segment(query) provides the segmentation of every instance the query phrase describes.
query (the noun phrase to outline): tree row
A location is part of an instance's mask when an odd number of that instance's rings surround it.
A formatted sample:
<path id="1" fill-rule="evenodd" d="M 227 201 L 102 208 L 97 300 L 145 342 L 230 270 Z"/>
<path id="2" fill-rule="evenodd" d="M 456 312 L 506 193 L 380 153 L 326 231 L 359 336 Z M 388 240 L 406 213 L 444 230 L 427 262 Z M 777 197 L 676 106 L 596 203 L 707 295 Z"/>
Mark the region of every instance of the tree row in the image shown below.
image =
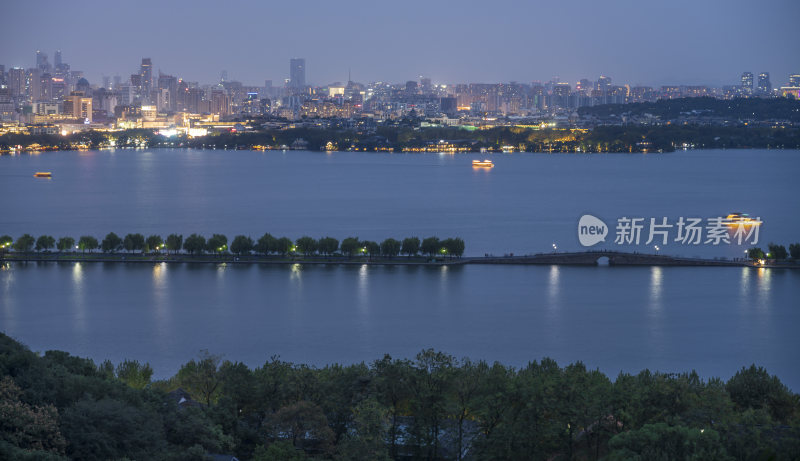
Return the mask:
<path id="1" fill-rule="evenodd" d="M 236 235 L 228 246 L 228 238 L 222 234 L 214 234 L 207 239 L 202 235 L 194 233 L 185 238 L 179 234 L 171 234 L 164 239 L 158 235 L 145 236 L 138 233 L 127 234 L 123 238 L 112 232 L 99 241 L 93 236 L 82 236 L 76 241 L 71 237 L 62 237 L 58 239 L 48 235 L 42 235 L 36 238 L 29 234 L 24 234 L 15 240 L 8 235 L 0 237 L 0 251 L 10 249 L 22 253 L 34 251 L 50 251 L 54 248 L 61 252 L 100 250 L 105 253 L 126 252 L 147 254 L 164 252 L 176 254 L 182 252 L 191 255 L 232 253 L 240 256 L 255 254 L 264 255 L 345 256 L 352 257 L 357 255 L 395 257 L 402 254 L 409 257 L 421 254 L 431 257 L 439 256 L 462 257 L 466 245 L 461 238 L 449 238 L 443 239 L 433 236 L 421 240 L 417 237 L 408 237 L 401 240 L 388 238 L 379 243 L 350 236 L 341 241 L 332 237 L 314 238 L 306 235 L 293 241 L 287 237 L 275 237 L 268 233 L 254 241 L 250 236 Z"/>

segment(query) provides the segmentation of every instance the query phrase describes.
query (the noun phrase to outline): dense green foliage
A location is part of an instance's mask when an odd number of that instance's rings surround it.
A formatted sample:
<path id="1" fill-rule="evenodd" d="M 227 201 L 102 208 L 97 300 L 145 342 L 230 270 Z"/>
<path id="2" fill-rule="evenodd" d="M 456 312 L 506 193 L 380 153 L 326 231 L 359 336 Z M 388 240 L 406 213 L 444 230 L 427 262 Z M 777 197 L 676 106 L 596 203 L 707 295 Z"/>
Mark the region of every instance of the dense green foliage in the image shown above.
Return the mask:
<path id="1" fill-rule="evenodd" d="M 760 121 L 773 120 L 784 120 L 796 123 L 800 122 L 800 101 L 786 98 L 738 98 L 730 100 L 726 100 L 709 97 L 698 97 L 694 98 L 663 99 L 653 102 L 626 104 L 610 104 L 579 108 L 578 112 L 582 115 L 609 116 L 614 114 L 619 115 L 625 113 L 640 116 L 646 114 L 651 114 L 665 120 L 675 119 L 687 114 L 713 116 L 732 121 L 756 120 Z"/>
<path id="2" fill-rule="evenodd" d="M 301 254 L 305 256 L 321 255 L 326 256 L 342 255 L 350 257 L 360 254 L 375 257 L 380 256 L 391 258 L 401 253 L 413 257 L 421 252 L 432 257 L 437 256 L 462 257 L 465 249 L 465 242 L 460 238 L 448 238 L 440 241 L 438 237 L 428 237 L 421 244 L 418 237 L 410 237 L 401 241 L 389 238 L 380 243 L 351 237 L 345 238 L 340 245 L 339 240 L 331 237 L 323 237 L 318 240 L 308 236 L 301 237 L 294 242 L 287 237 L 277 238 L 267 233 L 255 241 L 246 235 L 236 235 L 231 243 L 230 252 L 241 257 L 254 254 L 265 255 L 276 255 Z M 83 251 L 99 248 L 105 253 L 114 253 L 120 251 L 146 253 L 159 253 L 164 246 L 170 252 L 177 254 L 182 250 L 189 255 L 209 253 L 214 254 L 224 254 L 228 253 L 227 236 L 220 234 L 214 234 L 207 240 L 202 235 L 192 234 L 184 240 L 182 235 L 170 234 L 165 241 L 158 235 L 151 235 L 146 238 L 141 234 L 128 234 L 123 238 L 110 231 L 99 244 L 95 238 L 90 236 L 82 236 L 79 241 L 78 248 Z M 4 236 L 0 248 L 10 247 L 21 253 L 33 251 L 34 243 L 36 251 L 48 251 L 55 246 L 61 252 L 73 252 L 74 239 L 67 237 L 60 237 L 57 246 L 54 237 L 43 235 L 36 239 L 29 234 L 24 234 L 15 241 L 9 236 Z"/>
<path id="3" fill-rule="evenodd" d="M 754 247 L 748 250 L 748 258 L 755 260 L 768 259 L 774 261 L 780 261 L 784 262 L 791 258 L 794 263 L 800 262 L 800 243 L 790 244 L 788 252 L 784 245 L 769 243 L 768 246 L 768 252 L 765 253 L 762 248 Z"/>
<path id="4" fill-rule="evenodd" d="M 427 459 L 610 460 L 793 460 L 800 451 L 800 398 L 762 368 L 742 368 L 727 382 L 700 379 L 695 373 L 666 374 L 644 371 L 636 375 L 620 374 L 614 381 L 578 362 L 562 368 L 547 358 L 519 369 L 468 360 L 429 350 L 421 351 L 414 360 L 381 359 L 370 364 L 313 368 L 272 358 L 256 369 L 206 353 L 188 363 L 170 380 L 151 382 L 151 367 L 134 361 L 99 365 L 55 350 L 37 356 L 5 335 L 0 337 L 0 459 L 202 459 L 206 453 L 235 453 L 240 459 L 274 460 L 336 459 L 353 460 Z"/>

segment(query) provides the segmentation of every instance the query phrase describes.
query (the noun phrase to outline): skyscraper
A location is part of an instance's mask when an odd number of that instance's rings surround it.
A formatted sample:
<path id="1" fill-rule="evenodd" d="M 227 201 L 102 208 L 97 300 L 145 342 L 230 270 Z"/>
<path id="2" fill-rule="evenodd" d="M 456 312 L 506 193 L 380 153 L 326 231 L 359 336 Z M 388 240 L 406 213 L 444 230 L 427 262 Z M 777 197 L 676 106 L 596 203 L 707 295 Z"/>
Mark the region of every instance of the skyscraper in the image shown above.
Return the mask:
<path id="1" fill-rule="evenodd" d="M 789 86 L 794 87 L 800 87 L 800 73 L 796 73 L 798 74 L 793 74 L 789 76 Z"/>
<path id="2" fill-rule="evenodd" d="M 602 94 L 606 94 L 608 91 L 611 85 L 612 79 L 609 77 L 604 76 L 600 76 L 597 81 L 596 83 L 596 87 Z"/>
<path id="3" fill-rule="evenodd" d="M 743 72 L 741 75 L 741 87 L 743 92 L 747 94 L 752 93 L 754 80 L 752 72 Z"/>
<path id="4" fill-rule="evenodd" d="M 26 73 L 24 69 L 19 67 L 13 67 L 8 71 L 7 80 L 8 87 L 12 97 L 19 97 L 24 96 L 26 89 Z"/>
<path id="5" fill-rule="evenodd" d="M 142 58 L 142 60 L 140 68 L 140 72 L 142 91 L 147 99 L 148 98 L 153 88 L 152 67 L 152 63 L 150 58 Z"/>
<path id="6" fill-rule="evenodd" d="M 62 58 L 62 54 L 61 50 L 56 50 L 54 54 L 54 65 L 57 70 L 61 67 L 63 63 Z"/>
<path id="7" fill-rule="evenodd" d="M 47 54 L 37 50 L 36 53 L 36 68 L 43 72 L 47 72 L 49 70 L 49 66 Z"/>
<path id="8" fill-rule="evenodd" d="M 306 77 L 305 70 L 306 66 L 304 58 L 291 58 L 290 61 L 290 87 L 297 89 L 302 88 L 306 86 Z"/>
<path id="9" fill-rule="evenodd" d="M 769 73 L 767 72 L 761 72 L 758 77 L 758 92 L 761 94 L 771 94 L 772 90 Z"/>

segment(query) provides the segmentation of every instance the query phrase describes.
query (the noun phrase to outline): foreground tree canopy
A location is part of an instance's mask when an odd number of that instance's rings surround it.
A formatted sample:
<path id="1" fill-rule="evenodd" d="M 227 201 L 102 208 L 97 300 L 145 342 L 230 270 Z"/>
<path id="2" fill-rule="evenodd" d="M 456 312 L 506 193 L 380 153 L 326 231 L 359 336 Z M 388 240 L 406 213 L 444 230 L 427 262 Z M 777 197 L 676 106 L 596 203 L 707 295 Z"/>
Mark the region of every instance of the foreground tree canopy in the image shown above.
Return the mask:
<path id="1" fill-rule="evenodd" d="M 793 460 L 800 451 L 800 397 L 756 365 L 739 370 L 727 383 L 717 379 L 701 380 L 696 373 L 666 374 L 643 371 L 636 375 L 621 374 L 614 380 L 577 362 L 562 368 L 547 358 L 520 369 L 457 358 L 431 350 L 422 351 L 412 360 L 398 360 L 387 356 L 372 363 L 316 368 L 289 363 L 274 357 L 254 369 L 206 352 L 183 366 L 173 378 L 153 382 L 151 366 L 134 361 L 98 364 L 56 350 L 37 355 L 5 335 L 0 335 L 0 459 L 80 460 L 133 459 L 176 460 L 202 459 L 209 454 L 226 454 L 253 460 L 380 460 L 403 459 L 436 460 L 571 460 L 708 460 Z"/>

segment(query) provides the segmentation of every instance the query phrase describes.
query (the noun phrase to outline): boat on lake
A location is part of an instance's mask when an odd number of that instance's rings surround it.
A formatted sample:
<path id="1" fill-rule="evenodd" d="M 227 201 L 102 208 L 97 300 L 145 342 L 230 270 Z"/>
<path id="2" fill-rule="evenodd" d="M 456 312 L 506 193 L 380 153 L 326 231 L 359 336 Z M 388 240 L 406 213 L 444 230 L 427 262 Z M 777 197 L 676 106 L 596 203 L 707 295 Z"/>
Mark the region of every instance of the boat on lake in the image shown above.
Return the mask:
<path id="1" fill-rule="evenodd" d="M 36 172 L 34 175 L 34 177 L 41 178 L 50 178 L 52 177 L 52 173 L 50 172 Z"/>
<path id="2" fill-rule="evenodd" d="M 492 161 L 490 160 L 485 159 L 483 160 L 473 160 L 472 162 L 472 166 L 476 168 L 493 168 L 494 166 Z"/>
<path id="3" fill-rule="evenodd" d="M 746 213 L 735 212 L 728 215 L 725 219 L 726 223 L 731 226 L 760 226 L 763 222 L 758 218 L 752 218 Z"/>

